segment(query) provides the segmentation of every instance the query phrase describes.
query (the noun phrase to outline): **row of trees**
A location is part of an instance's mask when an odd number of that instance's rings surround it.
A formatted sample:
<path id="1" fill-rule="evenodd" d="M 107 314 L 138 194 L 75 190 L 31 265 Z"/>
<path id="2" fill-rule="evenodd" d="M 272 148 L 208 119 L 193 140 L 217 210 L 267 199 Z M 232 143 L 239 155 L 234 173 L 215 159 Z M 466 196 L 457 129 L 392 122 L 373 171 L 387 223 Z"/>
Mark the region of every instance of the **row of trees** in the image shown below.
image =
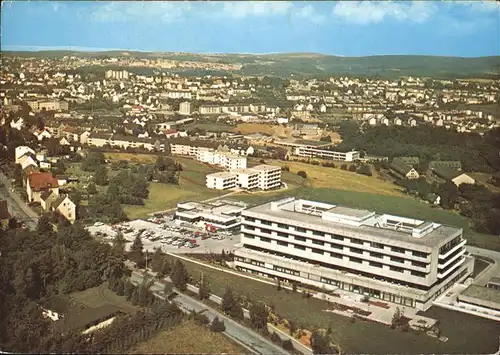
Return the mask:
<path id="1" fill-rule="evenodd" d="M 336 149 L 347 151 L 353 149 L 366 151 L 374 155 L 393 157 L 398 156 L 416 156 L 424 160 L 460 160 L 465 171 L 491 172 L 500 170 L 500 143 L 500 128 L 495 128 L 487 132 L 482 136 L 475 133 L 461 133 L 443 128 L 424 125 L 416 127 L 390 126 L 380 126 L 368 127 L 362 133 L 354 120 L 341 123 L 339 130 L 343 140 Z"/>
<path id="2" fill-rule="evenodd" d="M 128 273 L 123 263 L 123 255 L 114 252 L 110 246 L 96 241 L 92 238 L 82 225 L 74 225 L 62 224 L 58 226 L 58 232 L 54 231 L 52 225 L 46 216 L 41 216 L 36 231 L 17 229 L 0 232 L 0 251 L 2 256 L 0 260 L 0 349 L 18 352 L 46 352 L 50 350 L 48 341 L 55 341 L 47 331 L 49 325 L 39 310 L 38 303 L 53 296 L 83 290 L 100 285 L 105 280 L 111 278 L 120 278 Z"/>

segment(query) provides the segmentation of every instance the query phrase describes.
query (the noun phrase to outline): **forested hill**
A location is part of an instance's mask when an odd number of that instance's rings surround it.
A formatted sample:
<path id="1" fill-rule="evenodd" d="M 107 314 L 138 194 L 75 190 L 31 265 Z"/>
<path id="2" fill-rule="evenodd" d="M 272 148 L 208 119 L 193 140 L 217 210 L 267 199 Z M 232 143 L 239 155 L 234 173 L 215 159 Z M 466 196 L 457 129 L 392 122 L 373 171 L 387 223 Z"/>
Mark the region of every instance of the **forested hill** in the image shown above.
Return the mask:
<path id="1" fill-rule="evenodd" d="M 437 160 L 461 160 L 465 172 L 494 172 L 500 170 L 500 129 L 496 128 L 485 133 L 483 137 L 475 133 L 460 133 L 450 130 L 428 126 L 411 127 L 393 126 L 379 126 L 366 128 L 363 132 L 358 131 L 357 125 L 353 122 L 346 122 L 341 125 L 340 130 L 343 141 L 336 149 L 346 151 L 353 149 L 364 150 L 370 155 L 388 156 L 390 158 L 397 156 L 417 156 L 424 161 Z"/>
<path id="2" fill-rule="evenodd" d="M 292 74 L 299 76 L 326 76 L 339 75 L 362 76 L 374 76 L 392 78 L 406 76 L 423 76 L 449 78 L 477 78 L 481 77 L 492 78 L 500 77 L 500 56 L 470 58 L 410 55 L 388 55 L 357 57 L 346 57 L 309 53 L 257 54 L 212 54 L 119 51 L 88 52 L 66 51 L 48 51 L 28 52 L 2 51 L 3 55 L 12 56 L 56 58 L 66 56 L 74 56 L 99 58 L 109 58 L 114 57 L 162 59 L 233 64 L 240 64 L 242 69 L 233 71 L 238 74 L 249 75 L 265 75 L 288 76 Z"/>

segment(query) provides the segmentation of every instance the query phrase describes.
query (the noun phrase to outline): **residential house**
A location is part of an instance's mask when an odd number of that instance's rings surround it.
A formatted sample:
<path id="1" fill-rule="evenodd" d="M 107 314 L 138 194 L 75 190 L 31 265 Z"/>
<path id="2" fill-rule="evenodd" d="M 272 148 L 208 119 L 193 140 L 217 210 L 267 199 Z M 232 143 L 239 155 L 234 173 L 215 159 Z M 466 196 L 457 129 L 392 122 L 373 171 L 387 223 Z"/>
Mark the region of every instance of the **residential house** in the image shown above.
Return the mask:
<path id="1" fill-rule="evenodd" d="M 26 189 L 28 200 L 28 202 L 41 202 L 41 195 L 46 191 L 50 191 L 55 194 L 59 196 L 59 191 L 58 180 L 49 172 L 31 172 L 28 176 L 26 182 Z"/>
<path id="2" fill-rule="evenodd" d="M 0 230 L 4 230 L 8 228 L 9 222 L 11 216 L 8 210 L 8 205 L 6 200 L 0 200 Z"/>
<path id="3" fill-rule="evenodd" d="M 432 170 L 434 176 L 438 181 L 442 183 L 448 181 L 453 182 L 457 187 L 464 183 L 469 184 L 475 184 L 475 179 L 466 174 L 461 171 L 454 169 L 446 167 L 439 167 Z"/>
<path id="4" fill-rule="evenodd" d="M 393 161 L 390 166 L 390 171 L 396 176 L 400 178 L 413 179 L 418 179 L 420 175 L 419 174 L 412 166 L 403 162 L 397 161 L 395 162 Z"/>
<path id="5" fill-rule="evenodd" d="M 35 151 L 29 147 L 27 146 L 19 146 L 15 148 L 15 163 L 19 165 L 19 161 L 20 157 L 21 157 L 27 153 L 35 154 Z"/>
<path id="6" fill-rule="evenodd" d="M 26 153 L 18 159 L 18 164 L 22 166 L 21 167 L 23 170 L 27 168 L 29 166 L 33 166 L 37 168 L 38 168 L 38 163 L 35 155 L 31 153 Z"/>
<path id="7" fill-rule="evenodd" d="M 41 141 L 44 139 L 48 139 L 52 138 L 52 136 L 51 132 L 47 129 L 43 128 L 45 129 L 38 129 L 33 132 L 33 136 L 34 134 L 40 142 Z"/>
<path id="8" fill-rule="evenodd" d="M 76 219 L 76 204 L 70 199 L 68 195 L 61 195 L 51 203 L 50 210 L 59 212 L 63 216 L 70 222 L 74 223 Z"/>

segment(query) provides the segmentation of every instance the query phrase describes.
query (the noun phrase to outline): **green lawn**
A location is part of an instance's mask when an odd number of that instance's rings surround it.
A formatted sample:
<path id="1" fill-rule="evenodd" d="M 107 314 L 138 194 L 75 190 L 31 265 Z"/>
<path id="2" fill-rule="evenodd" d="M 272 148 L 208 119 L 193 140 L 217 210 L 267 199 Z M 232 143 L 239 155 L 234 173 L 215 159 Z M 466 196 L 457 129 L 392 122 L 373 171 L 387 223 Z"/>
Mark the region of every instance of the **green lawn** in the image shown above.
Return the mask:
<path id="1" fill-rule="evenodd" d="M 251 299 L 264 301 L 269 305 L 274 305 L 277 313 L 281 316 L 294 321 L 303 328 L 314 329 L 319 327 L 326 328 L 331 325 L 333 332 L 333 338 L 342 348 L 346 353 L 368 353 L 377 354 L 400 353 L 408 353 L 410 348 L 412 353 L 491 353 L 498 349 L 498 323 L 465 315 L 461 318 L 462 314 L 453 312 L 437 312 L 436 318 L 441 321 L 441 328 L 443 335 L 450 338 L 449 342 L 444 343 L 419 332 L 411 331 L 406 333 L 377 323 L 358 321 L 352 325 L 349 318 L 323 311 L 328 308 L 326 301 L 309 298 L 303 298 L 300 294 L 285 290 L 277 291 L 275 286 L 251 280 L 204 267 L 190 262 L 183 262 L 188 271 L 195 279 L 199 279 L 202 269 L 205 278 L 210 284 L 211 292 L 222 296 L 226 287 L 230 286 L 237 294 L 246 296 Z M 477 336 L 481 336 L 481 341 L 475 341 Z M 481 335 L 476 334 L 481 328 Z"/>
<path id="2" fill-rule="evenodd" d="M 175 207 L 177 203 L 188 200 L 203 200 L 215 197 L 220 196 L 228 192 L 206 188 L 206 174 L 217 171 L 216 169 L 190 159 L 176 157 L 175 160 L 183 165 L 183 170 L 180 174 L 180 180 L 178 185 L 155 183 L 150 183 L 149 188 L 150 192 L 144 206 L 135 206 L 125 205 L 124 209 L 129 219 L 143 218 L 149 214 L 154 212 L 166 210 Z"/>
<path id="3" fill-rule="evenodd" d="M 288 196 L 294 196 L 307 199 L 372 210 L 381 213 L 386 213 L 417 218 L 441 223 L 462 228 L 464 229 L 464 235 L 468 240 L 468 244 L 490 249 L 500 251 L 500 238 L 497 236 L 478 233 L 472 230 L 469 225 L 470 220 L 456 213 L 433 207 L 425 202 L 415 199 L 404 197 L 393 196 L 370 193 L 327 188 L 321 188 L 301 187 L 267 194 L 256 194 L 252 195 L 248 194 L 236 195 L 231 196 L 231 199 L 237 199 L 252 204 L 264 203 L 270 200 Z"/>

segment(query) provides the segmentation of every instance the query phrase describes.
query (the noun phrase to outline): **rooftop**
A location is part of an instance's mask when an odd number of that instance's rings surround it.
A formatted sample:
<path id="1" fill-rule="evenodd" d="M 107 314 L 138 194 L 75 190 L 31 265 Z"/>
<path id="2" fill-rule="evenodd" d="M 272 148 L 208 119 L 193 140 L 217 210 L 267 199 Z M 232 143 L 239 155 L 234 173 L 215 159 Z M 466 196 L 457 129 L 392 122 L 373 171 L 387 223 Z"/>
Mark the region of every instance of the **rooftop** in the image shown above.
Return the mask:
<path id="1" fill-rule="evenodd" d="M 207 177 L 222 178 L 226 178 L 237 177 L 235 176 L 237 175 L 232 172 L 227 172 L 223 171 L 225 172 L 218 172 L 212 173 L 207 175 Z"/>
<path id="2" fill-rule="evenodd" d="M 39 191 L 43 189 L 50 188 L 58 188 L 58 180 L 49 172 L 32 172 L 28 177 L 28 179 L 31 189 L 35 191 Z"/>
<path id="3" fill-rule="evenodd" d="M 289 197 L 280 200 L 266 203 L 247 209 L 243 214 L 262 214 L 271 216 L 293 225 L 320 230 L 330 233 L 336 233 L 347 235 L 354 234 L 367 240 L 389 244 L 402 243 L 413 246 L 418 245 L 426 247 L 440 246 L 453 237 L 462 234 L 462 229 L 442 225 L 433 222 L 386 214 L 378 214 L 372 211 L 335 205 L 314 201 L 305 200 Z"/>
<path id="4" fill-rule="evenodd" d="M 280 169 L 282 168 L 278 166 L 269 165 L 265 164 L 261 164 L 261 165 L 254 166 L 249 169 L 253 170 L 262 171 L 266 171 Z"/>
<path id="5" fill-rule="evenodd" d="M 282 139 L 275 142 L 278 144 L 282 144 L 298 146 L 312 146 L 316 147 L 329 146 L 333 144 L 331 142 L 319 141 L 308 140 L 298 139 Z"/>
<path id="6" fill-rule="evenodd" d="M 485 287 L 476 285 L 470 285 L 461 295 L 468 297 L 475 298 L 482 300 L 496 303 L 500 303 L 500 290 Z"/>

